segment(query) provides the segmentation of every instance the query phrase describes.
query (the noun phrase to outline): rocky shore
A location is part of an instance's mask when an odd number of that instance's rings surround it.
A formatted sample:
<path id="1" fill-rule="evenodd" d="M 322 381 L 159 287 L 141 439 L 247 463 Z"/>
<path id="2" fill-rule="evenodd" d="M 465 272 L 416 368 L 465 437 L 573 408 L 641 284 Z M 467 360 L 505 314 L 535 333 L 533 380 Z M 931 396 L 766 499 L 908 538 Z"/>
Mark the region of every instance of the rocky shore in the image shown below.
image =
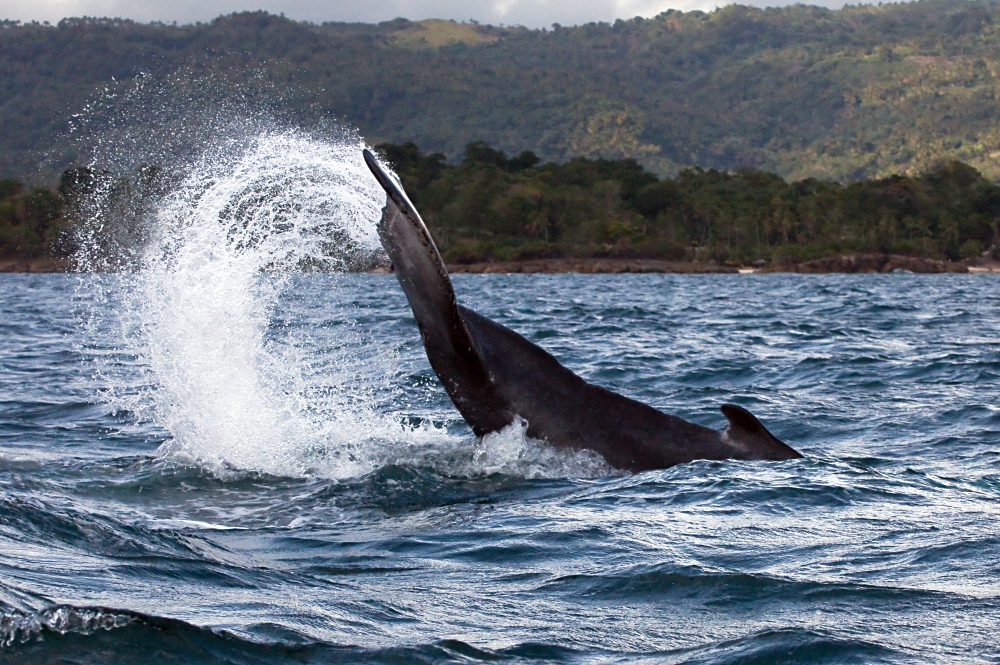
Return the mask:
<path id="1" fill-rule="evenodd" d="M 1000 272 L 1000 263 L 992 261 L 952 262 L 898 255 L 880 254 L 853 254 L 828 257 L 800 263 L 775 263 L 744 267 L 720 264 L 713 262 L 685 262 L 650 260 L 610 259 L 546 259 L 508 262 L 491 262 L 447 265 L 451 273 L 562 273 L 566 272 L 589 273 L 764 273 L 786 272 L 799 273 L 886 273 L 898 270 L 920 273 Z"/>
<path id="2" fill-rule="evenodd" d="M 899 255 L 881 254 L 853 254 L 839 256 L 825 257 L 811 261 L 787 265 L 769 265 L 761 267 L 760 272 L 834 273 L 885 273 L 901 270 L 916 273 L 969 273 L 970 262 L 954 262 Z"/>
<path id="3" fill-rule="evenodd" d="M 66 272 L 71 270 L 71 264 L 69 260 L 65 259 L 56 259 L 44 257 L 36 257 L 34 258 L 0 258 L 0 273 L 53 273 Z"/>
<path id="4" fill-rule="evenodd" d="M 571 272 L 588 274 L 593 273 L 735 273 L 740 270 L 736 267 L 712 263 L 684 262 L 638 259 L 539 259 L 533 260 L 502 262 L 489 262 L 465 264 L 449 264 L 447 267 L 450 273 L 564 273 Z"/>
<path id="5" fill-rule="evenodd" d="M 450 264 L 446 267 L 452 273 L 580 273 L 585 274 L 608 273 L 677 273 L 681 274 L 724 273 L 803 273 L 808 274 L 831 273 L 887 273 L 899 270 L 915 273 L 945 273 L 1000 272 L 1000 262 L 985 259 L 952 262 L 909 256 L 882 254 L 851 254 L 823 258 L 799 263 L 774 263 L 752 266 L 739 266 L 697 261 L 669 261 L 641 259 L 570 258 L 460 264 Z M 38 258 L 0 258 L 0 273 L 41 273 L 66 272 L 71 270 L 71 262 L 66 259 Z M 371 272 L 389 272 L 388 268 L 377 268 Z"/>

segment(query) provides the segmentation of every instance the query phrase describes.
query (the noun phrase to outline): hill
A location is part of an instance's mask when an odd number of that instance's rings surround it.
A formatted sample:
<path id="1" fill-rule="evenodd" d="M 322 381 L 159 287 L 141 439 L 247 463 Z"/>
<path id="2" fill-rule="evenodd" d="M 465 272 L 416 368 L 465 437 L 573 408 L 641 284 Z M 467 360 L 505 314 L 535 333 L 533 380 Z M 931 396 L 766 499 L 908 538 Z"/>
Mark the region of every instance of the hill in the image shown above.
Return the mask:
<path id="1" fill-rule="evenodd" d="M 259 12 L 236 14 L 195 25 L 140 24 L 125 20 L 67 19 L 56 25 L 1 23 L 0 33 L 0 177 L 22 177 L 33 172 L 73 114 L 82 112 L 98 91 L 120 87 L 142 72 L 148 80 L 198 75 L 218 91 L 245 94 L 248 85 L 307 91 L 296 100 L 304 112 L 326 114 L 355 125 L 372 143 L 414 141 L 424 151 L 438 151 L 455 161 L 469 142 L 482 141 L 514 155 L 527 149 L 552 162 L 576 158 L 632 158 L 663 176 L 693 166 L 728 170 L 752 166 L 794 180 L 810 177 L 843 181 L 924 172 L 947 160 L 962 160 L 991 179 L 1000 178 L 1000 108 L 996 102 L 1000 64 L 1000 0 L 923 0 L 915 3 L 849 7 L 836 11 L 803 5 L 765 10 L 733 5 L 710 13 L 669 11 L 654 18 L 539 30 L 432 21 L 414 23 L 400 19 L 380 24 L 302 23 Z M 77 156 L 63 148 L 46 163 L 52 174 L 71 165 Z"/>

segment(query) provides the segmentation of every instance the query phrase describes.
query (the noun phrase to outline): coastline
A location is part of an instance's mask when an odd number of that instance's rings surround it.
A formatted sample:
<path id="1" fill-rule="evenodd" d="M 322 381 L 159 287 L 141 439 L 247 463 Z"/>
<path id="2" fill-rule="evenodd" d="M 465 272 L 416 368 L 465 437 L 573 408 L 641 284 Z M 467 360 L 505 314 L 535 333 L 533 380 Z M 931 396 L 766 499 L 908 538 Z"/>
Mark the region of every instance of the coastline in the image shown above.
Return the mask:
<path id="1" fill-rule="evenodd" d="M 53 273 L 72 272 L 72 267 L 70 259 L 59 259 L 47 257 L 35 257 L 33 258 L 0 258 L 0 273 Z"/>
<path id="2" fill-rule="evenodd" d="M 887 273 L 899 270 L 922 274 L 961 273 L 1000 273 L 1000 261 L 982 258 L 974 260 L 954 262 L 898 255 L 878 254 L 849 254 L 822 258 L 805 262 L 743 266 L 693 261 L 669 261 L 650 259 L 569 258 L 513 261 L 493 261 L 463 264 L 447 264 L 448 271 L 453 274 L 499 274 L 522 273 L 550 274 L 565 273 L 596 274 L 643 274 L 647 273 L 706 274 L 792 273 L 811 274 L 840 273 L 848 274 L 869 273 Z M 34 258 L 0 258 L 0 273 L 52 273 L 73 272 L 71 260 L 38 257 Z M 388 267 L 378 267 L 367 272 L 380 273 L 392 272 Z"/>
<path id="3" fill-rule="evenodd" d="M 678 273 L 682 274 L 701 273 L 736 273 L 740 270 L 736 267 L 711 263 L 638 259 L 569 258 L 571 259 L 543 259 L 501 262 L 487 262 L 463 264 L 447 264 L 449 273 L 541 273 L 545 274 L 570 273 L 594 274 L 599 273 Z"/>
<path id="4" fill-rule="evenodd" d="M 732 273 L 746 274 L 755 273 L 793 273 L 812 274 L 835 273 L 853 274 L 860 273 L 887 273 L 899 270 L 923 274 L 1000 272 L 1000 262 L 986 259 L 952 262 L 924 258 L 885 254 L 850 254 L 822 258 L 805 262 L 741 266 L 720 264 L 713 262 L 647 260 L 643 259 L 544 259 L 506 262 L 489 262 L 446 265 L 450 273 L 558 273 L 573 272 L 586 274 L 597 273 L 665 273 L 692 274 Z"/>

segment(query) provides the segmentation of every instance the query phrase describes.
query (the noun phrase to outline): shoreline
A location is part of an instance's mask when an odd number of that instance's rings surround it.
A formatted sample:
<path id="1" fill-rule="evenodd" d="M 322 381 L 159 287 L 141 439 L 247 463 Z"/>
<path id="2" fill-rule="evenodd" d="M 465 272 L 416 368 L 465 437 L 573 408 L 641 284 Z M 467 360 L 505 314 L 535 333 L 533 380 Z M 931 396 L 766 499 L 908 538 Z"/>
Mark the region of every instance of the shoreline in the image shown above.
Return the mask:
<path id="1" fill-rule="evenodd" d="M 493 261 L 463 264 L 446 264 L 450 274 L 551 274 L 568 273 L 591 274 L 752 274 L 776 273 L 831 274 L 887 273 L 899 270 L 920 274 L 965 273 L 1000 273 L 1000 261 L 982 258 L 975 260 L 954 262 L 898 255 L 870 254 L 851 254 L 819 258 L 808 262 L 753 266 L 724 265 L 713 262 L 681 261 L 668 261 L 652 259 L 570 258 L 511 261 Z M 0 273 L 58 273 L 73 272 L 70 259 L 41 258 L 0 258 Z M 367 272 L 378 273 L 392 272 L 388 267 L 378 267 Z"/>
<path id="2" fill-rule="evenodd" d="M 71 261 L 68 259 L 57 259 L 45 257 L 36 257 L 34 258 L 4 258 L 0 259 L 0 273 L 57 273 L 72 272 L 71 267 Z"/>
<path id="3" fill-rule="evenodd" d="M 1000 272 L 1000 262 L 986 259 L 952 262 L 916 257 L 882 254 L 851 254 L 827 257 L 805 262 L 748 266 L 726 265 L 713 262 L 679 261 L 667 261 L 647 259 L 544 259 L 502 262 L 486 262 L 466 264 L 447 264 L 447 269 L 452 274 L 515 273 L 529 273 L 550 274 L 571 272 L 585 274 L 641 274 L 645 273 L 710 274 L 798 273 L 803 274 L 829 274 L 888 273 L 898 270 L 921 274 L 964 273 L 985 273 Z"/>

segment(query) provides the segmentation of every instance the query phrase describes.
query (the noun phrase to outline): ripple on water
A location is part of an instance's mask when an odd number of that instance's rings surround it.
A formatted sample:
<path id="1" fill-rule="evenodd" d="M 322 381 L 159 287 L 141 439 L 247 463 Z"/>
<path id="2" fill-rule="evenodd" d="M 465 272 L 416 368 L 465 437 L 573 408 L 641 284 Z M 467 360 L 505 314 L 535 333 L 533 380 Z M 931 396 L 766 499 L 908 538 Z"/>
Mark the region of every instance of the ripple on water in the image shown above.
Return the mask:
<path id="1" fill-rule="evenodd" d="M 524 437 L 521 423 L 485 442 L 470 435 L 427 365 L 405 302 L 391 276 L 317 274 L 255 284 L 271 308 L 259 319 L 261 376 L 295 376 L 266 388 L 282 398 L 258 401 L 281 436 L 239 439 L 223 425 L 185 430 L 194 447 L 184 448 L 150 393 L 162 386 L 145 355 L 122 349 L 116 328 L 79 326 L 72 298 L 94 288 L 95 277 L 7 275 L 0 333 L 0 658 L 5 662 L 100 662 L 113 653 L 118 662 L 586 662 L 990 662 L 1000 621 L 998 570 L 1000 555 L 1000 454 L 996 279 L 922 276 L 457 276 L 459 298 L 539 342 L 580 374 L 706 426 L 721 427 L 720 402 L 743 403 L 807 458 L 779 463 L 699 462 L 645 474 L 615 476 L 594 457 L 567 455 Z M 211 404 L 177 401 L 190 425 L 242 396 L 216 376 Z M 272 363 L 287 363 L 292 374 L 268 374 Z M 94 303 L 112 315 L 121 299 Z M 103 276 L 101 289 L 126 282 Z M 205 381 L 217 367 L 197 366 Z"/>

